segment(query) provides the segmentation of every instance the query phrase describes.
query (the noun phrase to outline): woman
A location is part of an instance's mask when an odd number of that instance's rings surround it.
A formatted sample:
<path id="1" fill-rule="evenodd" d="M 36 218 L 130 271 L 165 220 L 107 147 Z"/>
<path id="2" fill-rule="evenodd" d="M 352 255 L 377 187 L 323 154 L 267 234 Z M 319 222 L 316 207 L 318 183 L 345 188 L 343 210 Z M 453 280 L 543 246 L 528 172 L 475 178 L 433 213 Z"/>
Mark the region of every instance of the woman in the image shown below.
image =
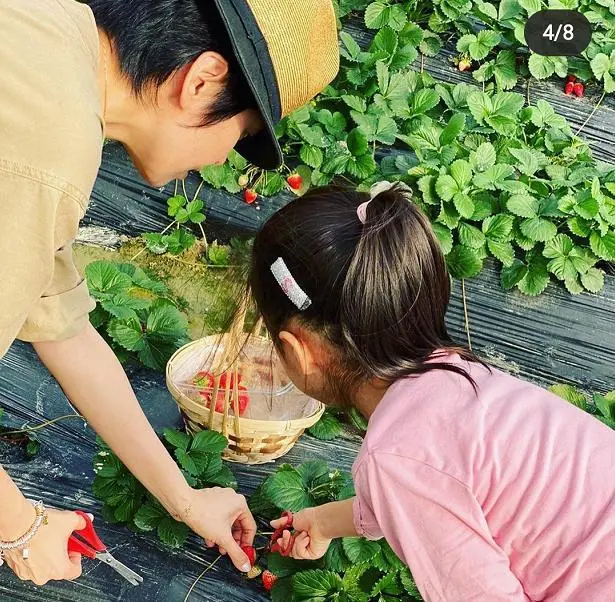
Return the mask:
<path id="1" fill-rule="evenodd" d="M 272 124 L 316 94 L 332 80 L 338 68 L 337 34 L 331 0 L 286 1 L 282 18 L 270 11 L 271 2 L 172 0 L 91 0 L 85 4 L 70 0 L 0 0 L 0 211 L 0 358 L 16 338 L 32 342 L 36 351 L 76 407 L 126 465 L 175 518 L 188 524 L 196 533 L 227 552 L 238 569 L 249 571 L 249 561 L 238 544 L 251 545 L 256 526 L 243 497 L 229 490 L 192 490 L 145 418 L 118 360 L 87 319 L 93 306 L 85 284 L 72 262 L 71 243 L 85 212 L 101 158 L 104 137 L 121 141 L 146 180 L 157 187 L 203 165 L 223 162 L 233 147 L 264 169 L 277 167 L 282 161 Z M 83 524 L 76 515 L 47 509 L 48 524 L 40 523 L 41 507 L 30 505 L 5 471 L 0 468 L 0 548 L 5 548 L 4 559 L 20 578 L 42 584 L 52 579 L 74 579 L 81 573 L 80 557 L 67 554 L 67 538 Z M 308 52 L 310 31 L 319 31 L 318 52 Z"/>

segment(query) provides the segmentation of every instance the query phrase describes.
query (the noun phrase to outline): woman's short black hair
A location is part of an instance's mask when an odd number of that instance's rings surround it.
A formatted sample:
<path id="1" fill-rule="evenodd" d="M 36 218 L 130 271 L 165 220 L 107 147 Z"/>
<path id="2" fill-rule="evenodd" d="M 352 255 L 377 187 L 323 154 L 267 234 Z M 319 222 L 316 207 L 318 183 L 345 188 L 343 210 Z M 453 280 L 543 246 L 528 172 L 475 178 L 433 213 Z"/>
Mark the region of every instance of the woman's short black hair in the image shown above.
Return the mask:
<path id="1" fill-rule="evenodd" d="M 203 117 L 202 125 L 212 125 L 230 118 L 247 109 L 257 107 L 253 96 L 237 62 L 229 37 L 213 0 L 83 0 L 92 10 L 98 27 L 109 36 L 118 55 L 121 69 L 130 82 L 136 95 L 143 98 L 148 91 L 154 91 L 176 72 L 207 51 L 217 52 L 229 62 L 229 76 L 223 89 L 216 100 Z"/>

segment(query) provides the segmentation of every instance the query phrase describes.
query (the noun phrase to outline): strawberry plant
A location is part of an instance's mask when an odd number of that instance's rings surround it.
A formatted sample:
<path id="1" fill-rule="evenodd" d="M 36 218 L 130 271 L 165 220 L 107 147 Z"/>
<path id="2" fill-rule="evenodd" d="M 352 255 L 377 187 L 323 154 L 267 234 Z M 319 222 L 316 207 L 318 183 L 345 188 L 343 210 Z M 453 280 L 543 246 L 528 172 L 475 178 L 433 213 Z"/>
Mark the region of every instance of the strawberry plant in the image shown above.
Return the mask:
<path id="1" fill-rule="evenodd" d="M 0 441 L 12 445 L 16 445 L 23 448 L 28 459 L 34 458 L 39 453 L 41 443 L 36 437 L 36 435 L 24 428 L 16 429 L 2 425 L 5 415 L 4 409 L 0 408 Z"/>
<path id="2" fill-rule="evenodd" d="M 611 428 L 615 429 L 615 390 L 603 395 L 599 393 L 594 393 L 590 396 L 571 385 L 557 384 L 550 387 L 550 391 L 576 406 L 586 411 Z"/>
<path id="3" fill-rule="evenodd" d="M 122 361 L 137 360 L 149 368 L 162 371 L 172 354 L 184 344 L 188 342 L 187 329 L 187 317 L 179 308 L 165 284 L 149 276 L 136 265 L 98 261 L 87 265 L 86 272 L 90 294 L 97 303 L 96 309 L 90 314 L 90 320 L 93 325 L 112 346 Z"/>
<path id="4" fill-rule="evenodd" d="M 367 429 L 367 421 L 355 408 L 351 408 L 347 411 L 332 407 L 329 407 L 318 422 L 308 430 L 309 434 L 318 439 L 327 441 L 336 439 L 343 434 L 346 424 L 349 424 L 353 430 L 361 434 L 365 433 Z"/>
<path id="5" fill-rule="evenodd" d="M 269 554 L 266 559 L 267 569 L 266 589 L 271 592 L 272 601 L 280 602 L 297 602 L 313 600 L 332 601 L 391 602 L 401 600 L 422 600 L 409 570 L 397 557 L 385 541 L 370 541 L 357 537 L 334 540 L 323 560 L 313 562 L 296 561 L 276 554 Z M 265 480 L 250 499 L 250 506 L 255 514 L 268 518 L 278 517 L 283 510 L 290 510 L 296 512 L 304 508 L 353 497 L 354 491 L 350 474 L 330 469 L 325 462 L 312 461 L 294 468 L 289 465 L 283 465 Z"/>
<path id="6" fill-rule="evenodd" d="M 103 516 L 108 522 L 126 524 L 131 528 L 143 532 L 154 532 L 165 545 L 174 548 L 182 547 L 190 532 L 186 525 L 173 519 L 158 501 L 154 499 L 102 441 L 98 440 L 99 449 L 94 459 L 94 468 L 96 475 L 92 488 L 94 495 L 103 502 Z M 203 431 L 192 437 L 182 432 L 166 428 L 163 440 L 167 448 L 177 461 L 190 485 L 199 489 L 216 486 L 236 488 L 234 476 L 228 467 L 223 464 L 221 455 L 228 443 L 225 437 L 213 431 Z"/>
<path id="7" fill-rule="evenodd" d="M 437 84 L 433 87 L 440 99 L 430 112 L 399 137 L 411 147 L 415 156 L 398 155 L 387 158 L 380 167 L 389 177 L 401 177 L 419 189 L 415 199 L 430 216 L 445 253 L 451 274 L 459 279 L 478 275 L 487 256 L 493 256 L 502 266 L 502 285 L 506 288 L 516 287 L 525 294 L 536 295 L 544 291 L 551 277 L 563 282 L 571 293 L 601 291 L 605 277 L 599 262 L 615 261 L 615 171 L 598 167 L 587 145 L 573 136 L 568 125 L 544 100 L 525 108 L 522 95 L 509 92 L 490 94 L 463 84 L 451 86 Z M 416 85 L 416 95 L 428 88 Z"/>
<path id="8" fill-rule="evenodd" d="M 517 84 L 519 75 L 540 78 L 569 76 L 565 92 L 578 97 L 585 95 L 585 82 L 597 78 L 609 92 L 615 85 L 615 7 L 610 0 L 551 0 L 548 8 L 580 9 L 595 27 L 591 43 L 581 57 L 545 57 L 530 53 L 523 36 L 526 19 L 544 7 L 536 0 L 437 0 L 433 2 L 378 0 L 339 0 L 335 6 L 340 20 L 360 11 L 365 26 L 375 34 L 367 44 L 359 44 L 347 31 L 340 31 L 341 70 L 337 78 L 318 98 L 285 118 L 275 129 L 292 170 L 286 166 L 275 172 L 262 172 L 232 152 L 227 164 L 201 169 L 202 179 L 212 186 L 243 197 L 249 204 L 287 189 L 300 194 L 310 186 L 325 185 L 340 177 L 366 191 L 377 179 L 402 179 L 417 188 L 415 198 L 428 214 L 441 241 L 452 276 L 465 279 L 479 274 L 487 257 L 493 257 L 501 266 L 501 285 L 531 296 L 543 293 L 551 279 L 561 282 L 572 293 L 601 291 L 604 280 L 603 263 L 615 261 L 615 170 L 596 165 L 587 146 L 573 135 L 567 123 L 544 100 L 528 108 L 520 95 L 507 92 Z M 435 56 L 442 47 L 441 33 L 454 33 L 458 69 L 473 70 L 473 77 L 484 87 L 441 85 L 425 72 L 412 70 L 419 55 Z M 189 245 L 189 236 L 174 232 L 173 250 Z M 182 218 L 191 215 L 187 202 L 179 208 Z"/>

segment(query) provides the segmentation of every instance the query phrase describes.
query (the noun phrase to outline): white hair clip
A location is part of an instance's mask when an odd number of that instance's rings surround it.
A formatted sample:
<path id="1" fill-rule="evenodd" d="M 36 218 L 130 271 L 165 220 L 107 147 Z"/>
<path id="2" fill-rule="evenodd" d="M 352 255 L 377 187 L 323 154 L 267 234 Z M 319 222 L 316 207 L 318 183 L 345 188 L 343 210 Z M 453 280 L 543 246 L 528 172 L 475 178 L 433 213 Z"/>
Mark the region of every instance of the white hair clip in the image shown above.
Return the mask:
<path id="1" fill-rule="evenodd" d="M 374 183 L 370 189 L 370 199 L 357 207 L 357 215 L 361 223 L 365 224 L 367 219 L 366 212 L 368 206 L 375 197 L 384 192 L 391 190 L 394 186 L 398 186 L 405 192 L 412 194 L 411 190 L 404 182 L 397 182 L 382 181 Z"/>
<path id="2" fill-rule="evenodd" d="M 300 311 L 304 311 L 310 306 L 312 302 L 308 295 L 302 290 L 290 272 L 283 259 L 280 256 L 271 266 L 271 271 L 274 277 L 283 291 L 289 299 Z"/>

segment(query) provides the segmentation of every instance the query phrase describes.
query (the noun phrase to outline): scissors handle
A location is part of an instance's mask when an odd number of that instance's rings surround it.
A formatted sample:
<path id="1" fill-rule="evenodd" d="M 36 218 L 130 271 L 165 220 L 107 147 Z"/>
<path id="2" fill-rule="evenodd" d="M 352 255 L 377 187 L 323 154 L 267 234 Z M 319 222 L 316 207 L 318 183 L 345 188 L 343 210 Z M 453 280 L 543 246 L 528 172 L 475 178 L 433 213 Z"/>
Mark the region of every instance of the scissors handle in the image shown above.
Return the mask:
<path id="1" fill-rule="evenodd" d="M 296 535 L 292 534 L 289 543 L 284 549 L 278 543 L 278 539 L 282 537 L 285 530 L 292 530 L 294 518 L 292 512 L 288 511 L 284 511 L 281 518 L 286 518 L 286 525 L 277 528 L 272 536 L 270 544 L 270 551 L 273 553 L 278 553 L 284 557 L 288 557 L 291 555 Z"/>
<path id="2" fill-rule="evenodd" d="M 68 544 L 68 551 L 79 553 L 91 559 L 96 559 L 98 553 L 106 551 L 106 546 L 98 536 L 94 528 L 92 520 L 89 515 L 82 511 L 75 512 L 86 521 L 86 528 L 74 532 L 69 539 Z"/>

